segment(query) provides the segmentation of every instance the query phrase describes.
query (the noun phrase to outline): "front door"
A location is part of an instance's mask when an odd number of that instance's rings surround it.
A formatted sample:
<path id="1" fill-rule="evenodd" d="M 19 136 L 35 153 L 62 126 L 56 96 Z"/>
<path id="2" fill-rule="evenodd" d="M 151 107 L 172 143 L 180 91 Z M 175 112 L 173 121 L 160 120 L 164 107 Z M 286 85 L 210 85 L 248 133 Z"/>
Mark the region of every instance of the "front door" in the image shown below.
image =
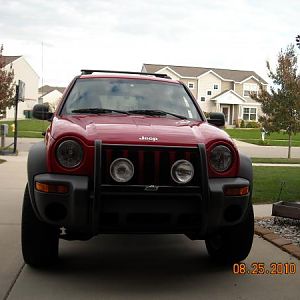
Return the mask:
<path id="1" fill-rule="evenodd" d="M 225 120 L 226 124 L 229 124 L 230 116 L 230 106 L 222 106 L 221 111 L 224 115 L 225 116 Z"/>

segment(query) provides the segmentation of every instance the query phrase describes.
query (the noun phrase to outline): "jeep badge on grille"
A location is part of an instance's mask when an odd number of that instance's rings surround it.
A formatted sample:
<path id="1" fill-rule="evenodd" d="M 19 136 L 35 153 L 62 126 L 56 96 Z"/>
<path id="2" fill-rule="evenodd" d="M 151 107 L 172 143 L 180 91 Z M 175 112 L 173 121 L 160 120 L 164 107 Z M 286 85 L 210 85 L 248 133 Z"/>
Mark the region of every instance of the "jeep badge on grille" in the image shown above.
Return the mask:
<path id="1" fill-rule="evenodd" d="M 158 138 L 156 137 L 151 137 L 143 136 L 138 138 L 140 139 L 138 140 L 147 141 L 154 141 L 154 142 L 158 141 Z"/>
<path id="2" fill-rule="evenodd" d="M 158 190 L 159 187 L 154 185 L 150 185 L 146 187 L 145 190 L 145 191 L 149 191 L 153 192 Z"/>

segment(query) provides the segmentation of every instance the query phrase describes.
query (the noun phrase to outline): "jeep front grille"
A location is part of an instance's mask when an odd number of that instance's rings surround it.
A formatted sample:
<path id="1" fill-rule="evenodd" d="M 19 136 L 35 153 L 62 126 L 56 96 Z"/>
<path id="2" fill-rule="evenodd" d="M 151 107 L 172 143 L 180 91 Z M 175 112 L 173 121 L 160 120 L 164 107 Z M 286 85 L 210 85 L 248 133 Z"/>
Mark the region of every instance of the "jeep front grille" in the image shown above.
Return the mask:
<path id="1" fill-rule="evenodd" d="M 172 180 L 170 172 L 172 164 L 176 161 L 182 159 L 188 160 L 193 164 L 195 173 L 193 179 L 183 186 L 200 186 L 200 173 L 201 168 L 198 148 L 164 147 L 151 146 L 113 145 L 108 145 L 102 144 L 102 172 L 101 177 L 102 184 L 107 184 L 111 185 L 120 184 L 115 182 L 110 175 L 110 164 L 116 159 L 122 157 L 129 159 L 133 163 L 135 170 L 134 177 L 125 185 L 145 185 L 168 186 L 176 186 L 180 185 Z"/>

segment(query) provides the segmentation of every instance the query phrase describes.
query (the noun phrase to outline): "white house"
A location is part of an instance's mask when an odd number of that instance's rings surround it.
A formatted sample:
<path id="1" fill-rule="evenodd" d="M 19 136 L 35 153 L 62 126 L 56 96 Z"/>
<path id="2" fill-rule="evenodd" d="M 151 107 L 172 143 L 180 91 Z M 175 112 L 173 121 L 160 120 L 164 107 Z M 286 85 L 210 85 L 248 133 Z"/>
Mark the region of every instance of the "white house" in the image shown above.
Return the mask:
<path id="1" fill-rule="evenodd" d="M 55 109 L 60 101 L 65 89 L 65 87 L 54 87 L 47 85 L 43 85 L 45 86 L 40 87 L 38 91 L 39 93 L 39 103 L 47 103 Z"/>
<path id="2" fill-rule="evenodd" d="M 261 113 L 261 104 L 257 102 L 250 97 L 250 92 L 258 92 L 260 88 L 267 89 L 268 83 L 261 77 L 253 71 L 234 70 L 211 68 L 193 67 L 166 65 L 144 64 L 142 68 L 142 72 L 155 73 L 164 73 L 168 75 L 173 79 L 179 80 L 186 84 L 199 103 L 203 111 L 208 113 L 213 112 L 224 112 L 227 125 L 234 125 L 238 123 L 242 120 L 246 121 L 258 121 L 258 118 Z"/>
<path id="3" fill-rule="evenodd" d="M 18 81 L 21 80 L 25 83 L 25 98 L 24 102 L 19 102 L 18 107 L 18 119 L 24 119 L 27 111 L 32 110 L 33 106 L 38 103 L 38 90 L 39 76 L 25 59 L 23 56 L 3 56 L 5 63 L 5 69 L 9 70 L 11 65 L 14 72 L 14 80 L 15 84 L 18 84 Z M 6 119 L 13 119 L 15 116 L 15 108 L 13 107 L 6 110 Z"/>

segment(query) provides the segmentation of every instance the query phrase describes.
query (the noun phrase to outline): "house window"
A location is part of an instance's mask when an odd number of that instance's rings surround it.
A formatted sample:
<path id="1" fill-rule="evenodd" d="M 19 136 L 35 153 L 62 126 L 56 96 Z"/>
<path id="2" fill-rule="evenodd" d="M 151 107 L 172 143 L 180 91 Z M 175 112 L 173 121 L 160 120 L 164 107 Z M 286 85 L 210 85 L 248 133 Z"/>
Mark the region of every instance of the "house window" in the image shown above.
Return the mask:
<path id="1" fill-rule="evenodd" d="M 192 82 L 188 82 L 188 88 L 190 89 L 194 89 L 194 83 Z"/>
<path id="2" fill-rule="evenodd" d="M 243 120 L 248 121 L 256 121 L 257 119 L 257 109 L 252 107 L 253 108 L 248 107 L 244 107 L 243 110 Z"/>
<path id="3" fill-rule="evenodd" d="M 212 91 L 208 90 L 210 91 L 207 91 L 207 95 L 210 95 L 208 96 L 212 95 Z"/>
<path id="4" fill-rule="evenodd" d="M 250 93 L 254 93 L 257 94 L 258 90 L 258 86 L 257 84 L 253 84 L 245 83 L 243 86 L 243 90 L 244 90 L 243 94 L 245 97 L 249 97 L 250 95 Z"/>
<path id="5" fill-rule="evenodd" d="M 205 97 L 201 97 L 201 101 L 205 101 Z"/>
<path id="6" fill-rule="evenodd" d="M 214 84 L 214 88 L 213 86 L 214 90 L 218 90 L 219 88 L 218 84 Z"/>

